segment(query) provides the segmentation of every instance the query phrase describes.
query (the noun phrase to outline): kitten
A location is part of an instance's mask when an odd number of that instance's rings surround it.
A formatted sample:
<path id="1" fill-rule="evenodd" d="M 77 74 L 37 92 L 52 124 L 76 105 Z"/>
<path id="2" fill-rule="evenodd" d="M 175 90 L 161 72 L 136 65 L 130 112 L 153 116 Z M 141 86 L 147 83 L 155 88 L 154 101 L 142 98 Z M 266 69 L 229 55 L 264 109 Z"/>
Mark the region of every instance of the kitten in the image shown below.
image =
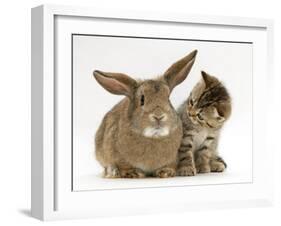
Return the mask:
<path id="1" fill-rule="evenodd" d="M 202 71 L 202 79 L 196 84 L 187 100 L 179 107 L 178 112 L 183 124 L 183 137 L 180 148 L 179 147 L 177 174 L 180 176 L 193 176 L 197 173 L 220 172 L 224 171 L 226 167 L 224 160 L 218 156 L 217 149 L 220 131 L 226 120 L 230 117 L 231 109 L 231 99 L 226 89 L 220 81 L 216 78 L 207 74 L 206 72 Z"/>

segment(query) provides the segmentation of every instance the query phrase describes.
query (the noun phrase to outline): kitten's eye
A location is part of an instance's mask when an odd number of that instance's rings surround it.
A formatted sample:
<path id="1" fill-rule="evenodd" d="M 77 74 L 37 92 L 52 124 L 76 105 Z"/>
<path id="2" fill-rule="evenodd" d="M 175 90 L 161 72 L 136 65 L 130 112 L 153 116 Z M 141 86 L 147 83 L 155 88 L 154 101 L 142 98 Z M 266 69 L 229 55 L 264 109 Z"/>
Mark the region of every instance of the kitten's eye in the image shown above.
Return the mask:
<path id="1" fill-rule="evenodd" d="M 191 106 L 195 105 L 194 104 L 193 100 L 191 98 L 190 101 L 189 101 Z"/>
<path id="2" fill-rule="evenodd" d="M 197 118 L 200 120 L 203 120 L 203 116 L 202 118 L 201 114 L 197 114 Z"/>
<path id="3" fill-rule="evenodd" d="M 144 95 L 141 95 L 141 106 L 145 105 L 144 104 Z"/>

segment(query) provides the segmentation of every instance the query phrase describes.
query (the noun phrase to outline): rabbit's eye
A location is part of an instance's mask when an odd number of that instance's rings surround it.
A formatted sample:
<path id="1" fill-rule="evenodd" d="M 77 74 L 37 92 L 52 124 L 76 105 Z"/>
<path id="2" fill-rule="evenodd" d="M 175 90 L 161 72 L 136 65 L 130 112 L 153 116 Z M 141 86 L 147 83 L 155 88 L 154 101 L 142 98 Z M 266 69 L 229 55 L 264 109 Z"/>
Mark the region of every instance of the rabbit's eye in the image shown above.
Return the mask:
<path id="1" fill-rule="evenodd" d="M 141 106 L 145 105 L 144 104 L 144 95 L 141 95 Z"/>

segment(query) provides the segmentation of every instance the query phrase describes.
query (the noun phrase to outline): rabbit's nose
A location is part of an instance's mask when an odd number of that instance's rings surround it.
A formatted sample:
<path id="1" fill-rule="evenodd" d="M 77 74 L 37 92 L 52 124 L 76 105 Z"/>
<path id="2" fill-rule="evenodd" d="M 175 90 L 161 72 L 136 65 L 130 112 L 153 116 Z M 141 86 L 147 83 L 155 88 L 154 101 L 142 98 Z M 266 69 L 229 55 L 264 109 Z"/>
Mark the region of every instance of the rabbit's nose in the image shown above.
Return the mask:
<path id="1" fill-rule="evenodd" d="M 155 120 L 160 121 L 164 118 L 164 115 L 160 115 L 162 116 L 153 116 Z"/>
<path id="2" fill-rule="evenodd" d="M 155 121 L 160 122 L 161 121 L 165 121 L 167 118 L 166 114 L 156 115 L 154 114 L 150 114 L 150 117 L 151 121 Z"/>

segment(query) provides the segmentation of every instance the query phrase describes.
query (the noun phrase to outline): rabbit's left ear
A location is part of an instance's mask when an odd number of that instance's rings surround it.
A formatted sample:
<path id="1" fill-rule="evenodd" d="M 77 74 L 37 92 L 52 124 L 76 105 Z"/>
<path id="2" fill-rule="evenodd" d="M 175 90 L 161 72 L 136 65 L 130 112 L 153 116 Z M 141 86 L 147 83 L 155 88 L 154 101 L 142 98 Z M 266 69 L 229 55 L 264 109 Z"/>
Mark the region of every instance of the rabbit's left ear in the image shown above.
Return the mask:
<path id="1" fill-rule="evenodd" d="M 197 52 L 197 50 L 194 50 L 189 54 L 175 63 L 165 72 L 163 76 L 169 86 L 171 91 L 172 91 L 173 88 L 185 80 L 185 79 L 189 73 L 194 63 Z"/>
<path id="2" fill-rule="evenodd" d="M 133 93 L 134 90 L 137 85 L 137 82 L 132 78 L 127 75 L 119 73 L 101 72 L 103 71 L 94 70 L 93 74 L 98 83 L 108 91 L 113 94 L 120 95 L 124 95 L 130 97 L 132 97 Z"/>

